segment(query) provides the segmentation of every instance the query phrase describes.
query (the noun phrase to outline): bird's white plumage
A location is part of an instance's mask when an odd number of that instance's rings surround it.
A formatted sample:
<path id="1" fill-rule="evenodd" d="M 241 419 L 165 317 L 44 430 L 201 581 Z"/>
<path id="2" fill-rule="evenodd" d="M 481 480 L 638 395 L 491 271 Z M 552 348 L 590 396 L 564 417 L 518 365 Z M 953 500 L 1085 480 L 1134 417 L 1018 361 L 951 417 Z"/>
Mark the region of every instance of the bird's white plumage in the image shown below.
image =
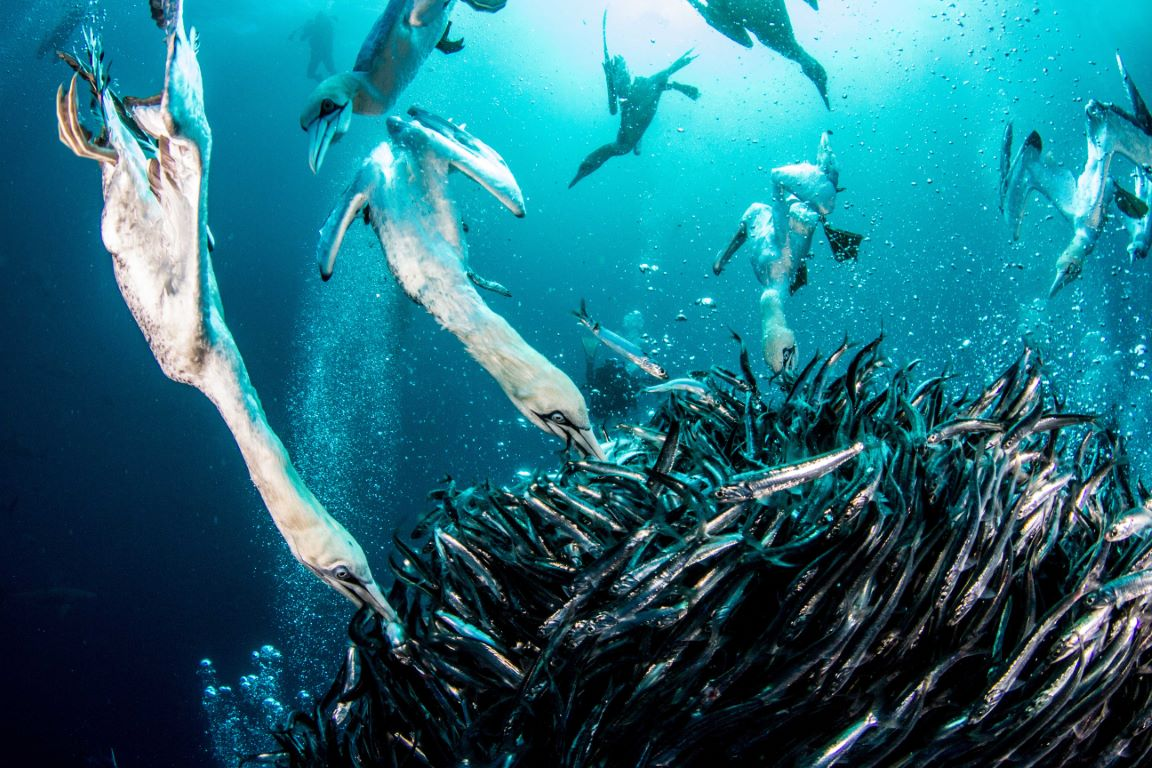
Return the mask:
<path id="1" fill-rule="evenodd" d="M 345 231 L 349 208 L 363 199 L 391 271 L 403 290 L 463 343 L 470 356 L 489 372 L 524 416 L 541 429 L 575 444 L 582 451 L 602 458 L 603 454 L 591 431 L 585 400 L 568 376 L 535 349 L 481 298 L 468 276 L 467 246 L 458 212 L 448 192 L 448 175 L 455 168 L 482 184 L 515 213 L 523 214 L 523 197 L 510 171 L 500 156 L 459 127 L 415 109 L 412 118 L 389 118 L 391 141 L 379 145 L 365 161 L 340 205 L 330 215 L 322 230 L 318 252 L 322 267 L 330 266 Z"/>
<path id="2" fill-rule="evenodd" d="M 212 135 L 204 112 L 202 85 L 196 53 L 178 17 L 167 24 L 169 53 L 161 105 L 139 111 L 138 125 L 156 138 L 157 155 L 150 158 L 121 120 L 105 90 L 97 92 L 108 134 L 100 153 L 77 147 L 74 140 L 85 135 L 76 120 L 76 104 L 58 105 L 62 140 L 81 156 L 100 158 L 105 202 L 102 232 L 120 290 L 162 370 L 170 378 L 196 387 L 216 405 L 239 446 L 252 479 L 294 556 L 323 580 L 359 605 L 369 604 L 386 618 L 398 639 L 394 614 L 375 582 L 360 545 L 322 506 L 296 472 L 284 447 L 269 424 L 225 320 L 208 251 L 206 193 Z M 91 51 L 90 67 L 99 67 L 99 52 Z"/>

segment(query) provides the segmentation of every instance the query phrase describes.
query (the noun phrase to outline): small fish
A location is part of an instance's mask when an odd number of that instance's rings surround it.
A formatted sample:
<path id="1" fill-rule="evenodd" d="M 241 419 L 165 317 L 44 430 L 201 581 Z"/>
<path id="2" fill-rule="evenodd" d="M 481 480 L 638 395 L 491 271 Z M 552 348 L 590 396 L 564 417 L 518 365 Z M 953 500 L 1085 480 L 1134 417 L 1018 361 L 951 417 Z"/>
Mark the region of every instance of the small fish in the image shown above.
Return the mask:
<path id="1" fill-rule="evenodd" d="M 1048 663 L 1055 663 L 1078 651 L 1092 640 L 1102 629 L 1112 614 L 1113 606 L 1109 605 L 1103 605 L 1088 612 L 1081 617 L 1053 643 L 1048 656 Z"/>
<path id="2" fill-rule="evenodd" d="M 938 444 L 950 439 L 975 433 L 989 432 L 994 434 L 998 434 L 1004 431 L 1003 425 L 999 422 L 987 419 L 969 418 L 957 418 L 944 423 L 927 435 L 925 442 L 930 445 Z"/>
<path id="3" fill-rule="evenodd" d="M 869 710 L 860 720 L 848 727 L 814 757 L 810 764 L 814 768 L 825 768 L 839 761 L 852 747 L 866 731 L 876 726 L 880 722 L 874 711 Z"/>
<path id="4" fill-rule="evenodd" d="M 1093 609 L 1107 605 L 1115 606 L 1146 595 L 1152 591 L 1152 569 L 1145 570 L 1119 577 L 1104 584 L 1096 590 L 1086 596 L 1084 602 L 1088 607 Z"/>
<path id="5" fill-rule="evenodd" d="M 1105 537 L 1107 541 L 1112 542 L 1122 541 L 1136 534 L 1144 531 L 1152 527 L 1152 508 L 1146 504 L 1145 506 L 1137 507 L 1129 510 L 1120 515 L 1107 531 Z"/>
<path id="6" fill-rule="evenodd" d="M 731 330 L 732 337 L 738 344 L 740 351 L 739 360 L 743 377 L 749 391 L 758 398 L 759 394 L 756 377 L 751 368 L 750 360 L 748 350 L 741 337 L 736 331 Z M 785 355 L 785 365 L 783 369 L 787 369 L 794 357 L 795 351 L 793 346 L 792 352 Z"/>
<path id="7" fill-rule="evenodd" d="M 654 487 L 660 483 L 657 478 L 669 475 L 679 454 L 680 446 L 680 431 L 681 427 L 679 421 L 673 421 L 668 430 L 660 452 L 653 468 L 653 473 L 648 482 L 649 487 Z"/>
<path id="8" fill-rule="evenodd" d="M 770 468 L 766 470 L 751 472 L 733 476 L 730 483 L 715 490 L 712 495 L 719 501 L 740 501 L 755 498 L 759 499 L 780 491 L 789 489 L 818 478 L 834 470 L 862 452 L 864 448 L 863 443 L 857 442 L 846 448 L 832 451 L 801 461 Z"/>
<path id="9" fill-rule="evenodd" d="M 582 300 L 580 310 L 573 313 L 578 319 L 598 340 L 615 353 L 623 357 L 650 375 L 658 379 L 664 380 L 668 379 L 668 375 L 663 367 L 645 355 L 634 343 L 603 327 L 588 316 L 584 300 Z"/>

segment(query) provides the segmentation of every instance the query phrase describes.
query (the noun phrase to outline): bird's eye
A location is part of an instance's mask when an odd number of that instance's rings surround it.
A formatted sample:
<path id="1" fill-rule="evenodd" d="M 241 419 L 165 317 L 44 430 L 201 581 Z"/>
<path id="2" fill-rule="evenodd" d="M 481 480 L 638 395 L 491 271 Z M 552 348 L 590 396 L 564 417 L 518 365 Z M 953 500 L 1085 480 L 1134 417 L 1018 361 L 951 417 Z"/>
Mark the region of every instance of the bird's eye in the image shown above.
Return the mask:
<path id="1" fill-rule="evenodd" d="M 320 107 L 320 111 L 322 115 L 326 115 L 334 111 L 336 108 L 335 102 L 328 98 L 322 100 Z"/>
<path id="2" fill-rule="evenodd" d="M 336 579 L 346 582 L 354 582 L 355 578 L 349 569 L 345 566 L 341 565 L 334 569 L 333 574 Z"/>

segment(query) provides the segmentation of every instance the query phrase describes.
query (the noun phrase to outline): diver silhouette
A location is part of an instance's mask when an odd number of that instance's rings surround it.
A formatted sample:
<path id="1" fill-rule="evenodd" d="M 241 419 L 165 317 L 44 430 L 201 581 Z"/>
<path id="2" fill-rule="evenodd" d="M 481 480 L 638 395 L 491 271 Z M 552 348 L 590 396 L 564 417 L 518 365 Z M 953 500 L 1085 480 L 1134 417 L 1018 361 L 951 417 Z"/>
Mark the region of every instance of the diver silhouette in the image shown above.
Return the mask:
<path id="1" fill-rule="evenodd" d="M 309 44 L 309 60 L 306 75 L 311 79 L 318 81 L 337 73 L 333 60 L 333 51 L 335 20 L 327 11 L 319 10 L 313 18 L 291 33 L 289 39 L 298 39 Z M 325 69 L 325 74 L 319 71 L 321 67 Z"/>

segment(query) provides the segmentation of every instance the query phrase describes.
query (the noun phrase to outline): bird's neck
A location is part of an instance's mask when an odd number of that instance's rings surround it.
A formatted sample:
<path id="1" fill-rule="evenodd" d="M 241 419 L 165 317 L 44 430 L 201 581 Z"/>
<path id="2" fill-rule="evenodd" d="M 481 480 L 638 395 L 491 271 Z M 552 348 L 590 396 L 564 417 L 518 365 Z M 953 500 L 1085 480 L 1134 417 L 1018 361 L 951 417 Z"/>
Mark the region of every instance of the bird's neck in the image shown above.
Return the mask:
<path id="1" fill-rule="evenodd" d="M 355 81 L 355 87 L 352 94 L 354 113 L 364 115 L 375 115 L 382 114 L 391 106 L 396 96 L 388 97 L 382 92 L 365 73 L 355 71 L 351 73 Z"/>
<path id="2" fill-rule="evenodd" d="M 243 359 L 219 312 L 210 312 L 207 327 L 210 337 L 201 376 L 195 384 L 216 406 L 237 443 L 254 484 L 274 522 L 296 556 L 298 542 L 316 531 L 338 525 L 306 485 L 293 465 L 285 447 L 269 424 L 258 395 L 249 378 Z"/>
<path id="3" fill-rule="evenodd" d="M 539 376 L 541 372 L 554 367 L 547 359 L 533 348 L 507 321 L 488 306 L 469 282 L 465 282 L 456 291 L 427 293 L 420 301 L 442 326 L 462 342 L 466 350 L 500 385 L 505 392 L 515 400 L 523 394 L 524 388 Z"/>
<path id="4" fill-rule="evenodd" d="M 386 175 L 391 181 L 376 188 L 373 208 L 390 212 L 376 219 L 376 231 L 394 276 L 408 296 L 425 308 L 443 328 L 459 338 L 466 350 L 496 381 L 517 406 L 525 390 L 545 372 L 551 372 L 556 367 L 526 342 L 508 322 L 488 306 L 467 275 L 467 244 L 460 227 L 460 217 L 446 192 L 448 163 L 401 151 Z"/>

